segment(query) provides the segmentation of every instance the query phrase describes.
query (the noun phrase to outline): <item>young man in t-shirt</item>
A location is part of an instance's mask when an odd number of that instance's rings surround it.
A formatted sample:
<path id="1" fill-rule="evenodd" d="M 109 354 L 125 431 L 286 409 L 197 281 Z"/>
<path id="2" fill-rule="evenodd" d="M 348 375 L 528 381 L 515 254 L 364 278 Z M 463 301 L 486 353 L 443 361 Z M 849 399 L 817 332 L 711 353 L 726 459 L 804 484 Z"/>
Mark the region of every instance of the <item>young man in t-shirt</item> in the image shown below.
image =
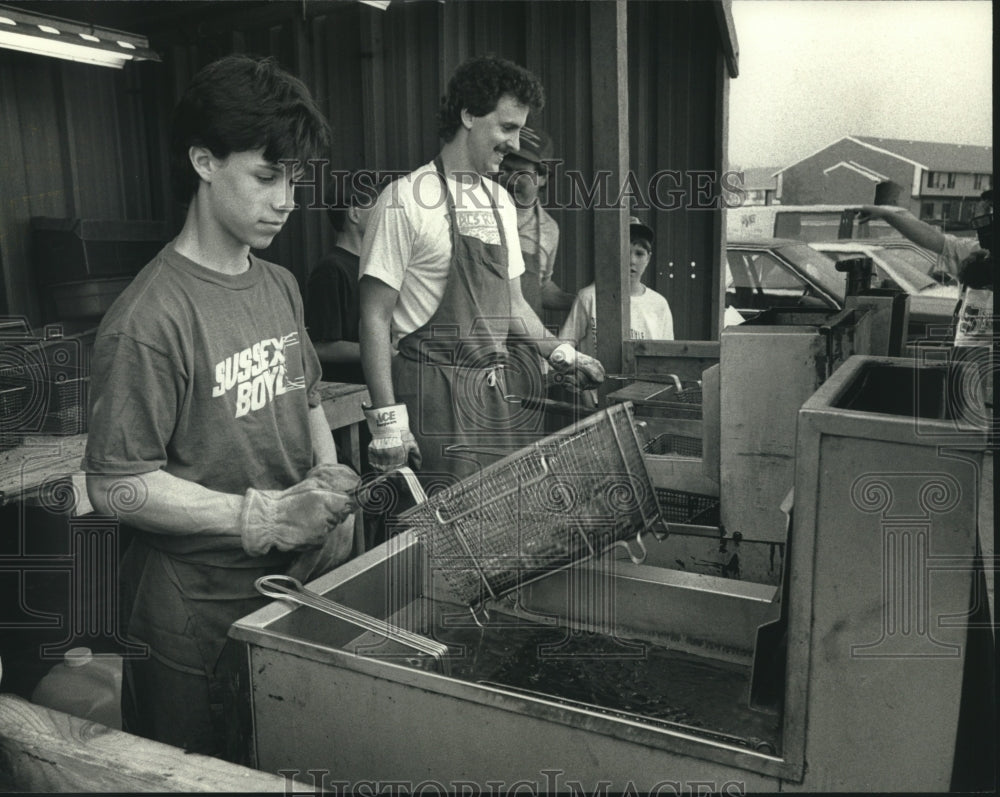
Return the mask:
<path id="1" fill-rule="evenodd" d="M 250 254 L 271 244 L 293 210 L 293 171 L 287 165 L 324 154 L 329 130 L 304 85 L 272 62 L 233 54 L 208 65 L 194 77 L 175 110 L 170 144 L 177 192 L 189 202 L 182 231 L 140 273 L 109 310 L 98 329 L 92 361 L 89 433 L 83 468 L 92 505 L 135 530 L 121 564 L 121 609 L 128 641 L 148 648 L 148 657 L 125 660 L 122 705 L 124 730 L 200 753 L 222 756 L 233 716 L 222 707 L 231 675 L 221 655 L 230 624 L 265 604 L 253 585 L 259 575 L 288 572 L 304 579 L 346 557 L 351 548 L 354 472 L 339 464 L 318 395 L 320 365 L 305 330 L 301 298 L 293 274 Z"/>

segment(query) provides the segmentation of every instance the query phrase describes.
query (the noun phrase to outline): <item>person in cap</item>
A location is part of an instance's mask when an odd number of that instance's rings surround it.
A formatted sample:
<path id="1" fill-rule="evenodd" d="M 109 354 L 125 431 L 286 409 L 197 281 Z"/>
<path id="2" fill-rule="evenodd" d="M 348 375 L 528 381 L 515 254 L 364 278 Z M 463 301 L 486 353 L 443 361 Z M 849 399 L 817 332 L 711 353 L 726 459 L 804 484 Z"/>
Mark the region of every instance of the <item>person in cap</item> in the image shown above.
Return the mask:
<path id="1" fill-rule="evenodd" d="M 553 157 L 552 137 L 544 130 L 526 126 L 521 130 L 519 151 L 508 154 L 500 164 L 499 181 L 511 194 L 515 200 L 519 238 L 525 269 L 521 279 L 522 292 L 529 305 L 540 317 L 544 309 L 566 311 L 572 306 L 574 295 L 564 291 L 551 280 L 559 241 L 559 226 L 542 205 L 539 192 L 547 185 L 550 163 Z"/>
<path id="2" fill-rule="evenodd" d="M 630 317 L 630 327 L 629 338 L 635 340 L 674 340 L 672 313 L 667 300 L 660 294 L 644 285 L 641 280 L 651 261 L 654 237 L 652 229 L 634 217 L 630 217 L 630 255 L 629 259 Z M 559 334 L 560 338 L 573 341 L 582 352 L 596 354 L 598 329 L 596 311 L 596 285 L 591 283 L 580 290 Z M 584 391 L 584 395 L 591 406 L 596 405 L 596 396 L 593 391 Z"/>
<path id="3" fill-rule="evenodd" d="M 451 78 L 439 113 L 439 131 L 444 143 L 434 160 L 387 186 L 377 199 L 362 246 L 361 311 L 361 355 L 372 404 L 364 411 L 373 437 L 368 458 L 374 470 L 390 470 L 410 462 L 428 479 L 442 473 L 446 478 L 466 478 L 494 459 L 485 449 L 501 454 L 517 449 L 517 403 L 510 401 L 504 374 L 508 339 L 527 341 L 555 368 L 592 384 L 602 381 L 605 373 L 599 362 L 549 333 L 522 294 L 520 278 L 524 271 L 514 204 L 509 194 L 487 176 L 498 171 L 505 156 L 519 149 L 520 134 L 530 111 L 539 111 L 544 103 L 543 87 L 531 72 L 502 58 L 474 57 L 458 67 Z"/>
<path id="4" fill-rule="evenodd" d="M 106 313 L 96 335 L 92 359 L 88 439 L 83 464 L 89 498 L 99 513 L 118 516 L 122 533 L 132 538 L 120 562 L 120 611 L 126 640 L 149 653 L 125 658 L 122 687 L 122 729 L 193 752 L 230 758 L 238 748 L 226 747 L 237 725 L 227 701 L 237 672 L 223 652 L 230 624 L 268 602 L 254 589 L 257 577 L 285 572 L 304 580 L 346 558 L 353 540 L 352 497 L 358 476 L 338 462 L 318 392 L 320 365 L 305 329 L 301 296 L 292 272 L 249 253 L 269 246 L 294 210 L 293 182 L 304 161 L 321 156 L 328 145 L 328 125 L 303 84 L 271 60 L 231 54 L 198 71 L 175 108 L 170 146 L 178 196 L 189 204 L 179 235 L 144 267 Z"/>

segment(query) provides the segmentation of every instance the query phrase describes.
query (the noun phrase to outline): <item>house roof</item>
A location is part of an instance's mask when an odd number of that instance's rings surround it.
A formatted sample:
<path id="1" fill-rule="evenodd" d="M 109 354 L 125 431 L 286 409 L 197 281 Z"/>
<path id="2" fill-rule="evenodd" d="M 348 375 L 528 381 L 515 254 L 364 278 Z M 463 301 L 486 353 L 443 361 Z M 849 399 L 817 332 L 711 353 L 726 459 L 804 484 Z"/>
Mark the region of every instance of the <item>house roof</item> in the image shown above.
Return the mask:
<path id="1" fill-rule="evenodd" d="M 993 174 L 993 148 L 989 146 L 881 138 L 864 136 L 851 136 L 857 140 L 875 146 L 916 162 L 934 171 L 943 171 Z"/>
<path id="2" fill-rule="evenodd" d="M 776 189 L 776 180 L 775 176 L 779 167 L 752 167 L 738 170 L 744 174 L 743 183 L 743 188 L 748 190 L 763 189 Z"/>
<path id="3" fill-rule="evenodd" d="M 841 138 L 775 171 L 775 176 L 808 159 L 844 140 L 852 140 L 865 146 L 881 150 L 909 162 L 915 166 L 935 171 L 944 171 L 993 174 L 993 149 L 989 146 L 906 140 L 850 135 Z"/>

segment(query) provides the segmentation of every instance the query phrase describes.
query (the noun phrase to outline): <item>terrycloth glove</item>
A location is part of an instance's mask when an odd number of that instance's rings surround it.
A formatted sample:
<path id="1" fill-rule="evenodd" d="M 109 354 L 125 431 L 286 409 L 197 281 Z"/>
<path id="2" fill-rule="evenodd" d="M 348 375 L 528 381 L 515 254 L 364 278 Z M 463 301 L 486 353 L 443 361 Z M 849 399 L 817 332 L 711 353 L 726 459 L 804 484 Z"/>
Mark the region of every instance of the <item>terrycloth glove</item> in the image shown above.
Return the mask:
<path id="1" fill-rule="evenodd" d="M 420 467 L 421 457 L 418 445 L 409 428 L 408 412 L 405 404 L 400 403 L 379 408 L 363 408 L 372 439 L 368 449 L 370 467 L 377 472 L 385 472 L 406 465 L 416 469 Z"/>
<path id="2" fill-rule="evenodd" d="M 241 514 L 241 536 L 244 550 L 252 556 L 260 556 L 275 548 L 282 551 L 297 550 L 319 547 L 324 543 L 329 532 L 342 523 L 355 507 L 353 497 L 328 489 L 321 485 L 318 479 L 303 481 L 283 491 L 248 489 L 244 498 Z"/>
<path id="3" fill-rule="evenodd" d="M 576 386 L 581 389 L 593 388 L 604 381 L 605 371 L 599 360 L 577 351 L 570 343 L 562 343 L 550 354 L 548 361 L 554 368 L 563 373 L 572 372 L 576 377 Z"/>

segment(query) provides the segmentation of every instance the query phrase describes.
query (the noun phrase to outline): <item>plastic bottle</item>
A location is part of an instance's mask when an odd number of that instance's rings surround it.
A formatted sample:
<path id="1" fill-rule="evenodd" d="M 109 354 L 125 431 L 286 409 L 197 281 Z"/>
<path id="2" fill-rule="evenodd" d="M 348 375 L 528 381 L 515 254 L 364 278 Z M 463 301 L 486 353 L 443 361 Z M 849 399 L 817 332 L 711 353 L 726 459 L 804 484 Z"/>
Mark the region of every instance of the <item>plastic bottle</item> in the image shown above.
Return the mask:
<path id="1" fill-rule="evenodd" d="M 113 654 L 93 654 L 89 648 L 79 647 L 68 650 L 64 655 L 64 661 L 54 666 L 41 680 L 32 695 L 32 702 L 50 708 L 78 717 L 100 723 L 111 728 L 121 729 L 120 701 L 121 697 L 122 667 L 121 657 Z"/>

